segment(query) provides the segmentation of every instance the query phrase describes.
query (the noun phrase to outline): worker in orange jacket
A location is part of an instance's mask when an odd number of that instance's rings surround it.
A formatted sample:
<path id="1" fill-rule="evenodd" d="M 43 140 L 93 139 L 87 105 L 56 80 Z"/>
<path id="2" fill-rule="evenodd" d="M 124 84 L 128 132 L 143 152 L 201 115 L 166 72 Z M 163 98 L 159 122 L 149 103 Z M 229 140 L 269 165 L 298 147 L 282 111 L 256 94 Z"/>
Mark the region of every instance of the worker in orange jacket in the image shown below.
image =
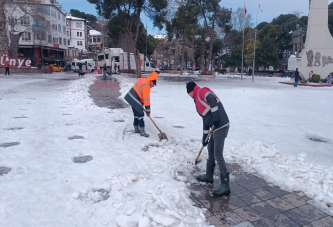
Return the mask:
<path id="1" fill-rule="evenodd" d="M 156 81 L 160 72 L 156 71 L 150 74 L 147 78 L 142 78 L 138 79 L 129 92 L 126 94 L 125 99 L 131 106 L 134 114 L 134 119 L 133 126 L 134 124 L 135 133 L 140 133 L 140 135 L 145 137 L 149 137 L 149 133 L 148 135 L 145 131 L 144 116 L 143 108 L 145 108 L 146 114 L 149 118 L 151 112 L 150 107 L 150 89 L 155 86 L 156 86 Z"/>
<path id="2" fill-rule="evenodd" d="M 5 76 L 6 76 L 8 72 L 8 77 L 10 74 L 9 69 L 10 65 L 10 62 L 8 57 L 7 57 L 4 64 L 5 68 Z"/>

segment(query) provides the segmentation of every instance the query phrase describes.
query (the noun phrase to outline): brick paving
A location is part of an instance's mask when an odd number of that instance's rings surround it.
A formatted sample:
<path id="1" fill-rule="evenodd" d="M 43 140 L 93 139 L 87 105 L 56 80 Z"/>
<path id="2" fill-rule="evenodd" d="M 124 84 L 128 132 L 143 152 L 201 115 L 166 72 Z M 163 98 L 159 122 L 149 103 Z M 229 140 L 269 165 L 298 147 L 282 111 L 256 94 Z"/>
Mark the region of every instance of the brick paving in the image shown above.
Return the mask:
<path id="1" fill-rule="evenodd" d="M 218 169 L 214 172 L 214 185 L 208 184 L 192 183 L 190 187 L 191 193 L 191 198 L 196 206 L 207 209 L 205 215 L 210 224 L 219 227 L 253 227 L 296 227 L 300 226 L 309 227 L 333 227 L 333 217 L 315 207 L 307 202 L 311 200 L 301 192 L 289 192 L 282 190 L 277 186 L 273 186 L 264 180 L 254 175 L 243 172 L 239 165 L 233 163 L 227 165 L 230 172 L 230 181 L 231 195 L 226 197 L 219 198 L 212 196 L 212 190 L 219 186 Z M 197 167 L 190 178 L 199 174 L 200 171 Z"/>

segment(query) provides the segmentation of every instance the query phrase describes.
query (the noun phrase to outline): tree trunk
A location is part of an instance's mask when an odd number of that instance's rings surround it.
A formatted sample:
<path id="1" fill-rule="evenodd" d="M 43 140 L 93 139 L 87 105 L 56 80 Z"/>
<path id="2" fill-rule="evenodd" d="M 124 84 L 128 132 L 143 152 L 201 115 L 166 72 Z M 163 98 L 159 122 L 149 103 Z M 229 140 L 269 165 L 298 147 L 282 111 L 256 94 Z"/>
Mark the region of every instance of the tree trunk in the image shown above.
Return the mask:
<path id="1" fill-rule="evenodd" d="M 182 52 L 181 67 L 180 65 L 181 69 L 181 75 L 183 75 L 184 61 L 184 53 L 185 53 L 184 49 L 185 43 L 185 39 L 183 39 Z"/>
<path id="2" fill-rule="evenodd" d="M 203 34 L 201 40 L 201 44 L 200 59 L 200 68 L 201 72 L 206 70 L 204 65 L 205 59 L 205 34 Z"/>
<path id="3" fill-rule="evenodd" d="M 22 34 L 22 32 L 18 32 L 17 34 L 11 33 L 10 34 L 11 45 L 10 52 L 10 56 L 11 58 L 15 58 L 17 60 L 18 58 L 18 48 L 19 40 Z M 18 61 L 16 61 L 17 62 L 18 64 Z"/>
<path id="4" fill-rule="evenodd" d="M 175 40 L 175 49 L 174 64 L 174 71 L 177 71 L 178 63 L 179 52 L 178 48 L 179 44 L 179 40 L 177 37 Z"/>
<path id="5" fill-rule="evenodd" d="M 2 0 L 0 3 L 0 29 L 0 55 L 3 54 L 9 54 L 9 42 L 7 34 L 7 30 L 5 12 L 5 6 L 6 0 Z"/>
<path id="6" fill-rule="evenodd" d="M 208 65 L 207 63 L 208 67 L 209 67 L 211 63 L 212 57 L 213 44 L 214 40 L 214 35 L 212 30 L 210 40 L 209 54 L 208 57 Z"/>

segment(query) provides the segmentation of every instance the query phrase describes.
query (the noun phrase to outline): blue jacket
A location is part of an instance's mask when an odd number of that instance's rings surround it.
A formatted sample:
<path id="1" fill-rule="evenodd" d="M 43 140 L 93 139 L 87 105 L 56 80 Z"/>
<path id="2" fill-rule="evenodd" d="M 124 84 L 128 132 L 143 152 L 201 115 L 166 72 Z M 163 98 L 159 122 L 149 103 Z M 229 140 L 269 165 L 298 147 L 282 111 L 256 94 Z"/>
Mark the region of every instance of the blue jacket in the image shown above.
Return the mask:
<path id="1" fill-rule="evenodd" d="M 299 71 L 296 71 L 294 72 L 295 78 L 296 83 L 299 79 Z"/>

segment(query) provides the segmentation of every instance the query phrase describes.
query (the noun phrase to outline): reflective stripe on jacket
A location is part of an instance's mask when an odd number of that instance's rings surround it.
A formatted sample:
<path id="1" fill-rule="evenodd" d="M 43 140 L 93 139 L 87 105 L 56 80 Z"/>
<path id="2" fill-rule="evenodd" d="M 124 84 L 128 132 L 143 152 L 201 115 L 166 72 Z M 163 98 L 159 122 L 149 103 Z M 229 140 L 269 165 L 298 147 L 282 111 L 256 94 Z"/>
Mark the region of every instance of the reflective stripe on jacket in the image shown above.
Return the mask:
<path id="1" fill-rule="evenodd" d="M 150 85 L 150 81 L 145 78 L 139 78 L 135 84 L 134 84 L 132 88 L 133 88 L 139 97 L 144 106 L 150 106 L 150 91 L 151 87 Z"/>

